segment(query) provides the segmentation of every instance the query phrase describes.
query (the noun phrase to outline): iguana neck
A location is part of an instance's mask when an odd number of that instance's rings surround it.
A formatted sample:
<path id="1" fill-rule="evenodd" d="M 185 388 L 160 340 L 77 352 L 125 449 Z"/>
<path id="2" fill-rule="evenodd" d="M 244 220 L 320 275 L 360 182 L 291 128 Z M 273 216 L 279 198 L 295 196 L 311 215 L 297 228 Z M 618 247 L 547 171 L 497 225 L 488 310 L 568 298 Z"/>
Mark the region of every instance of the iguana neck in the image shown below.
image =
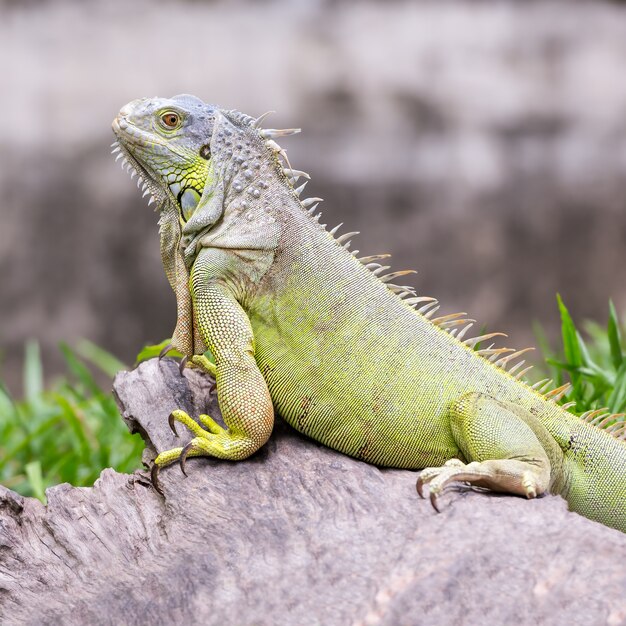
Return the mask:
<path id="1" fill-rule="evenodd" d="M 182 252 L 186 268 L 189 272 L 202 248 L 215 248 L 230 251 L 239 262 L 234 266 L 242 279 L 257 283 L 272 264 L 281 234 L 281 223 L 278 218 L 287 203 L 295 203 L 291 189 L 286 187 L 284 175 L 267 156 L 259 139 L 258 153 L 251 152 L 248 158 L 237 155 L 212 166 L 202 198 L 196 212 L 182 230 Z"/>

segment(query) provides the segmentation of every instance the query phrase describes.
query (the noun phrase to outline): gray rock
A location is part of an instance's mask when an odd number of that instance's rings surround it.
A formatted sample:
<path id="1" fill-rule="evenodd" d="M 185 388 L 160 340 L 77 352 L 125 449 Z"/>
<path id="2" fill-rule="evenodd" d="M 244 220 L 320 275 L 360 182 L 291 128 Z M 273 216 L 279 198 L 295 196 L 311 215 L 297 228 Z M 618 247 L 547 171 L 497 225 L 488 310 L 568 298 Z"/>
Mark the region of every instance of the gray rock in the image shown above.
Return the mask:
<path id="1" fill-rule="evenodd" d="M 74 488 L 67 484 L 48 489 L 48 506 L 0 487 L 0 624 L 266 624 L 379 626 L 462 624 L 621 624 L 626 622 L 626 536 L 569 512 L 560 497 L 544 497 L 534 501 L 458 489 L 445 496 L 441 515 L 434 512 L 429 503 L 416 497 L 414 472 L 377 468 L 341 455 L 304 438 L 279 421 L 268 445 L 245 462 L 233 463 L 207 459 L 189 459 L 187 479 L 175 465 L 160 473 L 165 500 L 152 489 L 146 471 L 124 476 L 107 468 L 92 488 Z M 114 389 L 127 424 L 144 435 L 151 453 L 185 442 L 186 432 L 175 438 L 165 417 L 173 407 L 216 413 L 215 399 L 209 397 L 207 376 L 188 370 L 182 378 L 173 360 L 147 362 L 132 372 L 119 373 Z"/>

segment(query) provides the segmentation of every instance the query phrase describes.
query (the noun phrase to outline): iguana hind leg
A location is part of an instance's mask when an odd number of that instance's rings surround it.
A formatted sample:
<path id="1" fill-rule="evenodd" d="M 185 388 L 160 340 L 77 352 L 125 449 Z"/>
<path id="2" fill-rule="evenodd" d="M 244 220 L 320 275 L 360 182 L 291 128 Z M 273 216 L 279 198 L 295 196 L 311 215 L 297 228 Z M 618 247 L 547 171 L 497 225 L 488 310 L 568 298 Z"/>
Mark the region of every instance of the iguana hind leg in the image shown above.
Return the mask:
<path id="1" fill-rule="evenodd" d="M 453 436 L 468 463 L 464 463 L 457 459 L 452 459 L 441 467 L 423 469 L 417 482 L 418 493 L 423 497 L 423 486 L 428 483 L 432 505 L 438 510 L 437 499 L 447 485 L 453 482 L 463 482 L 497 491 L 533 498 L 549 490 L 551 475 L 551 460 L 556 458 L 557 453 L 551 445 L 546 451 L 547 431 L 530 413 L 511 403 L 503 402 L 484 394 L 468 392 L 451 409 L 451 424 Z"/>

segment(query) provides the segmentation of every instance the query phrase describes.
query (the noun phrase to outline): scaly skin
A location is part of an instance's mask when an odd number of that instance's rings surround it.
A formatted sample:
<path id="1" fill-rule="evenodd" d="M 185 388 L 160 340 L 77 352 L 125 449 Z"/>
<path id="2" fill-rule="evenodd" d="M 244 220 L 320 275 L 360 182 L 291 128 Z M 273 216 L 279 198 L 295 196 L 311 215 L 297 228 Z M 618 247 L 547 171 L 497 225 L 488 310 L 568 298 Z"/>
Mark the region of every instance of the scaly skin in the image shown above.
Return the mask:
<path id="1" fill-rule="evenodd" d="M 124 106 L 113 125 L 122 153 L 145 181 L 161 212 L 161 246 L 165 269 L 177 297 L 179 317 L 173 343 L 176 348 L 215 374 L 220 406 L 227 429 L 201 415 L 202 428 L 181 410 L 171 416 L 191 429 L 195 436 L 188 446 L 164 452 L 155 460 L 156 468 L 187 457 L 206 455 L 235 460 L 244 459 L 261 447 L 271 435 L 275 410 L 297 430 L 337 450 L 380 466 L 421 469 L 418 492 L 428 483 L 433 504 L 448 482 L 461 481 L 531 498 L 547 492 L 563 495 L 572 510 L 626 532 L 626 443 L 572 415 L 485 357 L 499 358 L 502 366 L 521 355 L 503 349 L 478 352 L 444 329 L 469 322 L 454 316 L 430 320 L 426 311 L 414 310 L 430 299 L 410 298 L 412 290 L 385 283 L 398 275 L 379 278 L 380 268 L 371 258 L 360 261 L 313 217 L 292 184 L 302 173 L 283 168 L 278 157 L 284 154 L 273 140 L 288 131 L 260 130 L 252 117 L 208 105 L 189 95 L 168 99 L 141 99 Z M 208 346 L 215 359 L 215 367 L 200 356 Z"/>

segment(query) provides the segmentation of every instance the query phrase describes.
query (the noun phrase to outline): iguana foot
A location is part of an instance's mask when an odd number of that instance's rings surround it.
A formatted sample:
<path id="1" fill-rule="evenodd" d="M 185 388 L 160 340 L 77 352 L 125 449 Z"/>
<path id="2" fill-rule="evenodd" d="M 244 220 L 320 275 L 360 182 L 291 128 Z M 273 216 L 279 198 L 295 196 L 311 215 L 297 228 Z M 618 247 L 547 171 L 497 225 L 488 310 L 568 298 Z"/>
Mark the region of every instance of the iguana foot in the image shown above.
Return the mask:
<path id="1" fill-rule="evenodd" d="M 421 472 L 415 486 L 420 497 L 424 498 L 424 485 L 428 485 L 430 496 L 430 502 L 435 510 L 439 513 L 438 499 L 447 485 L 453 482 L 460 482 L 481 487 L 489 487 L 495 491 L 505 491 L 525 496 L 529 499 L 537 497 L 537 493 L 541 493 L 541 477 L 534 474 L 532 470 L 524 469 L 516 476 L 519 480 L 517 488 L 512 485 L 511 464 L 515 461 L 486 461 L 479 463 L 475 461 L 466 465 L 457 459 L 453 459 L 440 467 L 428 467 Z"/>
<path id="2" fill-rule="evenodd" d="M 183 410 L 175 410 L 168 416 L 168 423 L 174 434 L 179 436 L 174 422 L 178 421 L 188 428 L 196 436 L 183 447 L 177 447 L 160 453 L 154 461 L 151 472 L 151 480 L 154 488 L 161 495 L 165 497 L 161 484 L 158 477 L 160 468 L 179 460 L 182 473 L 187 477 L 186 466 L 186 460 L 188 456 L 198 456 L 202 455 L 213 456 L 219 456 L 216 454 L 212 454 L 210 446 L 202 446 L 201 440 L 209 441 L 211 436 L 222 435 L 228 432 L 209 416 L 204 414 L 197 417 L 207 429 L 204 429 Z"/>
<path id="3" fill-rule="evenodd" d="M 159 493 L 163 494 L 158 478 L 159 469 L 174 462 L 179 461 L 182 472 L 186 475 L 186 461 L 187 457 L 206 456 L 232 460 L 241 460 L 253 453 L 259 446 L 255 440 L 240 433 L 235 433 L 223 427 L 208 415 L 204 414 L 198 417 L 204 428 L 182 410 L 175 410 L 169 415 L 168 422 L 173 432 L 179 436 L 174 422 L 180 422 L 196 436 L 183 447 L 178 447 L 162 452 L 156 457 L 152 471 L 152 481 L 155 488 Z"/>
<path id="4" fill-rule="evenodd" d="M 423 485 L 428 484 L 432 506 L 438 511 L 438 498 L 450 482 L 462 482 L 496 491 L 533 498 L 549 490 L 551 475 L 551 463 L 546 449 L 550 450 L 553 458 L 558 459 L 557 452 L 551 450 L 557 446 L 540 422 L 530 413 L 511 403 L 501 401 L 482 393 L 467 393 L 460 398 L 451 410 L 451 423 L 453 436 L 465 459 L 472 461 L 466 464 L 457 459 L 451 459 L 441 467 L 424 469 L 421 473 L 416 484 L 419 495 L 423 497 Z"/>

